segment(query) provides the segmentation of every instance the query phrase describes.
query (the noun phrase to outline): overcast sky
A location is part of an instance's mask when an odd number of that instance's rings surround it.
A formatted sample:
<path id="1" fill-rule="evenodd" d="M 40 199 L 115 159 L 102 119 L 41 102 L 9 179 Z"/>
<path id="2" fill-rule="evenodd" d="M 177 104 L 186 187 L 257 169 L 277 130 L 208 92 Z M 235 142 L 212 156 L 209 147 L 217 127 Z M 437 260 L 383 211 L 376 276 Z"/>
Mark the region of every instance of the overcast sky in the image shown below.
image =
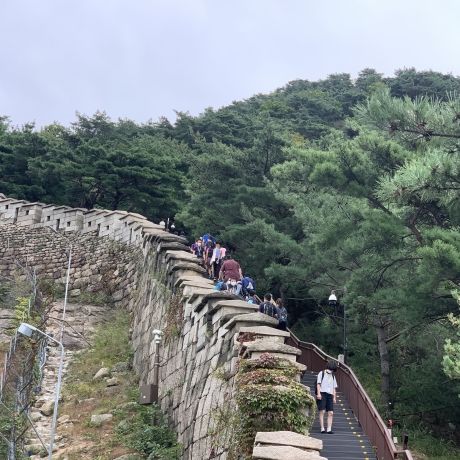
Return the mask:
<path id="1" fill-rule="evenodd" d="M 42 125 L 55 121 L 67 124 L 75 119 L 76 110 L 88 115 L 103 109 L 113 118 L 126 117 L 142 122 L 164 115 L 174 121 L 174 109 L 197 114 L 210 105 L 216 108 L 261 92 L 269 92 L 295 79 L 321 79 L 332 73 L 347 72 L 354 76 L 365 67 L 372 67 L 390 76 L 396 68 L 411 67 L 460 74 L 460 1 L 455 0 L 51 0 L 0 0 L 0 114 L 8 115 L 16 126 L 30 120 Z"/>

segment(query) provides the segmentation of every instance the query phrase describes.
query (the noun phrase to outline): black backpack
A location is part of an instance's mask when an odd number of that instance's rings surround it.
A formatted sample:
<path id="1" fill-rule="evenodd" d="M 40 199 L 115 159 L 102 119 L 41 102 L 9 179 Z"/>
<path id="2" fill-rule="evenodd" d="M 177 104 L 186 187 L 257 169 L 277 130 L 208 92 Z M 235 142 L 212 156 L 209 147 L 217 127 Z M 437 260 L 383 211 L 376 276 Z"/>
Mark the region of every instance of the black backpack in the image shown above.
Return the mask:
<path id="1" fill-rule="evenodd" d="M 267 315 L 275 318 L 276 314 L 276 307 L 272 304 L 269 302 L 264 302 L 263 305 L 263 313 Z"/>
<path id="2" fill-rule="evenodd" d="M 288 314 L 286 309 L 285 307 L 281 307 L 280 309 L 279 307 L 279 318 L 278 318 L 280 322 L 284 322 L 287 323 L 287 318 Z"/>

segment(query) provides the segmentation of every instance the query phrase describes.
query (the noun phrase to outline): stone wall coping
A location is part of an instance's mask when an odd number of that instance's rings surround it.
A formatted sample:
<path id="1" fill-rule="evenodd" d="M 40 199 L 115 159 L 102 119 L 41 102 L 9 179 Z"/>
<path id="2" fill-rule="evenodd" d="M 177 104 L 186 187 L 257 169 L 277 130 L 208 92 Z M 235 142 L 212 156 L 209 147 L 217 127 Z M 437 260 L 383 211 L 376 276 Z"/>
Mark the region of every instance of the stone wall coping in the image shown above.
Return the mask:
<path id="1" fill-rule="evenodd" d="M 139 225 L 143 226 L 143 228 L 148 229 L 148 228 L 157 229 L 162 229 L 163 227 L 158 224 L 153 223 L 149 221 L 147 221 Z"/>
<path id="2" fill-rule="evenodd" d="M 204 286 L 200 287 L 197 287 L 188 297 L 189 302 L 193 302 L 197 297 L 206 295 L 212 292 L 213 289 L 210 287 L 208 288 Z"/>
<path id="3" fill-rule="evenodd" d="M 169 269 L 169 273 L 171 273 L 180 270 L 186 270 L 195 271 L 198 273 L 206 274 L 207 273 L 205 269 L 201 266 L 196 263 L 190 262 L 181 262 L 174 265 L 174 266 Z"/>
<path id="4" fill-rule="evenodd" d="M 290 337 L 290 332 L 281 330 L 272 327 L 266 326 L 253 326 L 251 327 L 241 327 L 239 331 L 241 333 L 253 333 L 257 335 L 273 336 L 282 337 Z"/>
<path id="5" fill-rule="evenodd" d="M 303 450 L 296 447 L 288 446 L 256 446 L 253 450 L 252 458 L 255 460 L 327 460 L 326 458 L 319 456 L 317 452 L 308 452 Z"/>
<path id="6" fill-rule="evenodd" d="M 248 352 L 270 352 L 301 356 L 301 350 L 295 347 L 278 342 L 267 340 L 262 339 L 258 339 L 253 341 L 243 342 L 242 346 L 246 348 Z"/>
<path id="7" fill-rule="evenodd" d="M 237 316 L 231 319 L 225 326 L 226 328 L 230 330 L 239 322 L 245 322 L 254 323 L 260 325 L 271 325 L 278 326 L 278 320 L 262 313 L 257 312 L 255 313 L 251 313 Z"/>
<path id="8" fill-rule="evenodd" d="M 157 237 L 155 240 L 156 242 L 167 241 L 176 241 L 181 242 L 185 244 L 189 243 L 188 242 L 187 238 L 186 238 L 182 236 L 172 234 L 163 230 L 164 237 L 162 238 Z"/>
<path id="9" fill-rule="evenodd" d="M 238 308 L 253 309 L 257 310 L 258 306 L 254 304 L 251 304 L 242 300 L 238 299 L 223 299 L 225 300 L 221 300 L 216 303 L 209 309 L 208 313 L 212 314 L 224 307 L 231 307 Z"/>
<path id="10" fill-rule="evenodd" d="M 188 246 L 187 246 L 182 243 L 174 241 L 170 241 L 172 242 L 161 243 L 159 247 L 158 246 L 157 251 L 170 250 L 175 250 L 186 251 L 188 250 Z"/>
<path id="11" fill-rule="evenodd" d="M 30 207 L 34 206 L 38 206 L 43 207 L 43 203 L 37 202 L 30 202 L 32 203 L 27 203 L 22 206 L 22 208 Z"/>
<path id="12" fill-rule="evenodd" d="M 193 287 L 211 287 L 213 288 L 214 286 L 212 282 L 207 281 L 211 281 L 204 278 L 197 276 L 196 279 L 191 279 L 191 277 L 186 278 L 188 279 L 182 278 L 178 278 L 178 279 L 175 284 L 175 287 L 184 287 L 188 286 Z"/>
<path id="13" fill-rule="evenodd" d="M 259 432 L 256 434 L 255 441 L 256 444 L 265 444 L 290 446 L 320 451 L 323 447 L 323 440 L 312 438 L 312 437 L 290 431 L 274 431 L 272 432 Z"/>
<path id="14" fill-rule="evenodd" d="M 175 250 L 167 249 L 166 247 L 165 255 L 166 261 L 167 261 L 171 259 L 178 260 L 185 260 L 189 261 L 192 260 L 198 262 L 199 262 L 199 260 L 196 256 L 191 253 L 184 250 Z"/>
<path id="15" fill-rule="evenodd" d="M 137 229 L 143 226 L 144 220 L 135 218 L 128 221 L 127 220 L 127 225 L 128 227 L 132 227 L 133 229 Z M 120 221 L 124 218 L 121 218 Z"/>
<path id="16" fill-rule="evenodd" d="M 133 220 L 141 221 L 143 220 L 147 220 L 145 217 L 139 214 L 135 213 L 128 212 L 127 214 L 120 218 L 120 220 L 125 220 L 129 218 Z"/>
<path id="17" fill-rule="evenodd" d="M 217 291 L 213 290 L 211 293 L 203 297 L 203 298 L 199 304 L 195 306 L 194 311 L 197 312 L 201 311 L 210 300 L 220 299 L 223 300 L 239 300 L 240 298 L 234 294 L 232 294 L 225 292 Z"/>
<path id="18" fill-rule="evenodd" d="M 113 211 L 109 211 L 106 215 L 106 217 L 114 215 L 121 215 L 123 216 L 128 214 L 128 212 L 127 211 L 119 210 L 111 210 Z"/>
<path id="19" fill-rule="evenodd" d="M 94 208 L 95 209 L 87 210 L 84 213 L 85 216 L 87 216 L 91 214 L 95 214 L 97 215 L 102 214 L 106 214 L 110 212 L 109 210 Z"/>
<path id="20" fill-rule="evenodd" d="M 290 364 L 297 368 L 297 369 L 300 374 L 304 373 L 307 369 L 307 366 L 299 362 L 295 361 L 291 361 Z M 252 360 L 256 360 L 259 358 L 248 357 L 243 359 Z"/>
<path id="21" fill-rule="evenodd" d="M 144 227 L 143 231 L 145 234 L 157 236 L 158 235 L 164 234 L 166 235 L 170 235 L 169 233 L 165 231 L 158 228 L 150 227 Z"/>
<path id="22" fill-rule="evenodd" d="M 65 209 L 64 213 L 75 212 L 82 212 L 86 211 L 86 208 L 70 208 L 66 210 Z"/>

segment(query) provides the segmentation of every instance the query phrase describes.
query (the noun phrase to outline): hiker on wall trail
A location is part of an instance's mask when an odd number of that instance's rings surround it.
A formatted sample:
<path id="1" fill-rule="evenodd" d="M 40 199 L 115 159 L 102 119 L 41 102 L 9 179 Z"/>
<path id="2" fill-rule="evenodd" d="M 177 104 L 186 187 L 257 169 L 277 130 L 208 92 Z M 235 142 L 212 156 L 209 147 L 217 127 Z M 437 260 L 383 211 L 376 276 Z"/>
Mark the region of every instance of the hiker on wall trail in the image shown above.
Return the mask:
<path id="1" fill-rule="evenodd" d="M 215 247 L 213 240 L 209 239 L 208 240 L 205 244 L 204 257 L 204 264 L 208 274 L 209 279 L 213 278 L 213 264 L 212 259 Z"/>
<path id="2" fill-rule="evenodd" d="M 259 305 L 259 312 L 267 315 L 276 319 L 278 318 L 277 308 L 272 301 L 272 295 L 268 293 L 264 295 L 264 302 Z"/>
<path id="3" fill-rule="evenodd" d="M 200 258 L 203 258 L 204 254 L 204 246 L 203 242 L 200 237 L 200 239 L 196 240 L 196 241 L 190 248 L 191 252 L 196 256 Z"/>
<path id="4" fill-rule="evenodd" d="M 239 291 L 238 291 L 237 295 L 240 295 L 245 298 L 249 295 L 249 291 L 255 291 L 256 287 L 255 282 L 249 275 L 245 274 L 244 277 L 242 277 Z"/>
<path id="5" fill-rule="evenodd" d="M 232 294 L 239 295 L 237 294 L 238 290 L 238 282 L 234 279 L 230 278 L 227 283 L 227 292 L 228 292 Z"/>
<path id="6" fill-rule="evenodd" d="M 237 280 L 235 281 L 240 281 L 242 277 L 242 271 L 239 263 L 235 260 L 229 255 L 227 255 L 221 267 L 220 271 L 219 278 L 227 282 L 230 278 Z"/>
<path id="7" fill-rule="evenodd" d="M 336 396 L 337 382 L 334 374 L 337 369 L 337 365 L 335 361 L 329 360 L 326 369 L 320 372 L 317 377 L 316 392 L 316 397 L 319 415 L 320 426 L 321 428 L 321 433 L 333 434 L 332 428 L 333 416 L 333 404 L 336 403 Z M 327 432 L 324 427 L 324 415 L 327 410 Z"/>
<path id="8" fill-rule="evenodd" d="M 258 305 L 260 305 L 261 301 L 260 300 L 256 294 L 256 292 L 252 290 L 251 289 L 248 293 L 247 297 L 245 299 L 248 303 Z"/>
<path id="9" fill-rule="evenodd" d="M 214 280 L 217 280 L 219 276 L 223 259 L 225 255 L 225 250 L 221 246 L 220 242 L 216 242 L 215 246 L 213 250 L 211 258 L 212 274 Z"/>
<path id="10" fill-rule="evenodd" d="M 284 306 L 281 298 L 276 299 L 277 311 L 277 316 L 279 321 L 278 328 L 278 329 L 282 330 L 286 330 L 287 328 L 287 319 L 288 315 L 287 310 Z"/>

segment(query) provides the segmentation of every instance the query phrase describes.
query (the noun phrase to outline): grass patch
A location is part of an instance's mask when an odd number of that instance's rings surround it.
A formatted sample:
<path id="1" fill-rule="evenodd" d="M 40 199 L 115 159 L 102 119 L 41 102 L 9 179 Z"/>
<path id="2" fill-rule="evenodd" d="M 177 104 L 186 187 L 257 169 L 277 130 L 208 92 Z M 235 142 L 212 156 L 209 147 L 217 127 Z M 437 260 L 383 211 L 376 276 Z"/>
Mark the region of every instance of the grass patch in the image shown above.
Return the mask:
<path id="1" fill-rule="evenodd" d="M 71 297 L 70 295 L 68 299 L 69 303 L 78 303 L 89 304 L 97 306 L 105 306 L 113 304 L 113 300 L 111 296 L 106 293 L 102 291 L 91 292 L 84 290 L 77 296 Z"/>

